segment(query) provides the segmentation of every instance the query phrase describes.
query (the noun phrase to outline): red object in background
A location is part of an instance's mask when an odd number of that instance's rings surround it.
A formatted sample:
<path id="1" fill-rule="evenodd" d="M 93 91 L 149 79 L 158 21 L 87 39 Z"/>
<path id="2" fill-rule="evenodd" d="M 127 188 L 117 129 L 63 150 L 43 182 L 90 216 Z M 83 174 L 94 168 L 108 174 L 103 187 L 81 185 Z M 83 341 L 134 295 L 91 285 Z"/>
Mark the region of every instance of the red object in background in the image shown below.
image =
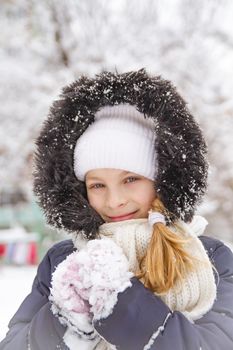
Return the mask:
<path id="1" fill-rule="evenodd" d="M 28 250 L 27 263 L 31 265 L 34 265 L 38 263 L 38 261 L 37 246 L 36 242 L 30 242 L 28 245 Z"/>
<path id="2" fill-rule="evenodd" d="M 6 245 L 4 244 L 0 244 L 0 257 L 4 256 L 6 251 Z"/>

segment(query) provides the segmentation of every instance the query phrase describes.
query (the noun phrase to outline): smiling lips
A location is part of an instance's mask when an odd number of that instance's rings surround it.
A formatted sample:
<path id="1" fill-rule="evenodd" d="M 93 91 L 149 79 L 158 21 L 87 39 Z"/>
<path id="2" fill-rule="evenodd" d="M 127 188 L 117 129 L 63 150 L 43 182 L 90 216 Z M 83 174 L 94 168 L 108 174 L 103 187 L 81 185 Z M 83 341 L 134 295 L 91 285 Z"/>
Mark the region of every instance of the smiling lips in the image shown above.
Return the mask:
<path id="1" fill-rule="evenodd" d="M 121 216 L 109 217 L 112 221 L 120 221 L 130 219 L 134 216 L 133 215 L 138 211 L 134 211 L 134 212 Z"/>

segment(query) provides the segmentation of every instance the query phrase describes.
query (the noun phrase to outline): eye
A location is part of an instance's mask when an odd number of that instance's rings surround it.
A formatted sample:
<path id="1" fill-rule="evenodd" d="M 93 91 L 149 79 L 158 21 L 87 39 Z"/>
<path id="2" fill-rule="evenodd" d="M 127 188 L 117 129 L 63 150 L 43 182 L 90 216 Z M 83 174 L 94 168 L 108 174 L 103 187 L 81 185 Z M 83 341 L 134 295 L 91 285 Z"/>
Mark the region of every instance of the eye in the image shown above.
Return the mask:
<path id="1" fill-rule="evenodd" d="M 128 177 L 126 180 L 127 183 L 131 183 L 136 181 L 140 179 L 137 177 L 130 176 L 132 177 Z"/>
<path id="2" fill-rule="evenodd" d="M 94 184 L 89 187 L 89 189 L 96 189 L 104 187 L 104 185 L 99 183 L 95 184 Z"/>

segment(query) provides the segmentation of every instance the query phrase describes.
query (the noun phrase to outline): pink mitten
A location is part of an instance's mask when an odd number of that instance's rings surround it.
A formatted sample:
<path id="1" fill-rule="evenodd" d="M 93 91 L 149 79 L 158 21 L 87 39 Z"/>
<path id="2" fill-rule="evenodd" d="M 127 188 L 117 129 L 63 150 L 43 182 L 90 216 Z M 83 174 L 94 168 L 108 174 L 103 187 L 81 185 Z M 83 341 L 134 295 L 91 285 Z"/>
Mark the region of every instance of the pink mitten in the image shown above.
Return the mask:
<path id="1" fill-rule="evenodd" d="M 50 300 L 52 301 L 52 309 L 53 313 L 58 315 L 61 322 L 67 325 L 79 334 L 91 334 L 94 330 L 92 323 L 93 318 L 98 319 L 106 317 L 110 314 L 117 301 L 117 295 L 131 285 L 130 278 L 134 276 L 128 269 L 128 262 L 121 248 L 116 245 L 111 239 L 105 238 L 88 241 L 85 247 L 80 251 L 75 252 L 68 256 L 63 262 L 59 264 L 52 277 L 52 284 Z"/>
<path id="2" fill-rule="evenodd" d="M 82 266 L 79 262 L 79 252 L 74 252 L 58 265 L 52 276 L 52 280 L 51 282 L 52 286 L 50 290 L 51 293 L 49 298 L 52 303 L 52 307 L 51 309 L 54 314 L 58 316 L 61 323 L 67 326 L 75 332 L 81 335 L 86 334 L 91 334 L 94 330 L 92 323 L 93 316 L 90 312 L 90 306 L 88 300 L 88 286 L 84 286 L 83 278 L 81 278 L 82 272 Z"/>

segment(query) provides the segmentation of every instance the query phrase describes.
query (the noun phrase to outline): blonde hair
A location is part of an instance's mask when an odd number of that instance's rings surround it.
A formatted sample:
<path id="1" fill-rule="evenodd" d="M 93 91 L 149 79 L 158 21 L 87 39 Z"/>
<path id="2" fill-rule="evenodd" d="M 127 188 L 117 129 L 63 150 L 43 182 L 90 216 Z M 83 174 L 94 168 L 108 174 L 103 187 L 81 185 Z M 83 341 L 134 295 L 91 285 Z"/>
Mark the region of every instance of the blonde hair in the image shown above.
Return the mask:
<path id="1" fill-rule="evenodd" d="M 141 260 L 139 264 L 139 270 L 136 277 L 142 280 L 145 286 L 158 294 L 165 294 L 168 290 L 174 286 L 176 282 L 184 279 L 186 274 L 194 270 L 197 260 L 200 264 L 200 260 L 190 255 L 185 249 L 185 243 L 192 239 L 192 237 L 181 237 L 176 233 L 175 233 L 167 226 L 162 223 L 157 223 L 153 225 L 153 232 L 145 255 Z M 153 202 L 151 207 L 152 211 L 156 211 L 161 213 L 166 216 L 168 212 L 159 198 L 156 198 Z M 206 264 L 206 261 L 202 263 Z"/>

